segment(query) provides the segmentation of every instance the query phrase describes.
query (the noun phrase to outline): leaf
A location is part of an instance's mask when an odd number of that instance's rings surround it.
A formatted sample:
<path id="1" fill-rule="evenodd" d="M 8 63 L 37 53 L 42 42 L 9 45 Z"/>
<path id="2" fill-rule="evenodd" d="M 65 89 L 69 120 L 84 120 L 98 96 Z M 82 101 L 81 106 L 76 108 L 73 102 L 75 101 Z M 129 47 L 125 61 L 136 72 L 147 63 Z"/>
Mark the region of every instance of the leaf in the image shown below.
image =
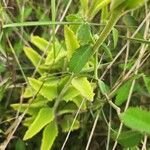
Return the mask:
<path id="1" fill-rule="evenodd" d="M 80 45 L 84 45 L 87 44 L 92 40 L 92 36 L 91 31 L 89 24 L 84 24 L 80 25 L 80 26 L 77 31 L 77 37 L 80 43 Z"/>
<path id="2" fill-rule="evenodd" d="M 59 63 L 61 59 L 67 55 L 66 51 L 65 51 L 60 43 L 56 40 L 55 43 L 55 47 L 53 43 L 51 47 L 52 48 L 50 48 L 46 58 L 45 61 L 45 65 L 53 65 Z M 55 57 L 54 54 L 54 46 L 55 48 Z"/>
<path id="3" fill-rule="evenodd" d="M 115 48 L 116 48 L 118 40 L 118 36 L 119 34 L 117 29 L 115 28 L 114 27 L 112 31 L 113 35 L 114 47 Z"/>
<path id="4" fill-rule="evenodd" d="M 78 90 L 72 86 L 68 87 L 68 88 L 64 95 L 63 94 L 63 99 L 67 102 L 71 100 L 73 100 L 73 98 L 74 98 L 80 94 Z"/>
<path id="5" fill-rule="evenodd" d="M 35 94 L 36 94 L 35 90 L 34 90 L 29 86 L 28 85 L 25 89 L 24 93 L 23 94 L 24 99 L 25 98 L 29 98 L 33 96 Z"/>
<path id="6" fill-rule="evenodd" d="M 103 43 L 101 47 L 104 51 L 109 59 L 112 60 L 113 58 L 110 48 L 104 43 Z"/>
<path id="7" fill-rule="evenodd" d="M 134 129 L 135 130 L 149 134 L 150 134 L 150 112 L 146 111 L 147 110 L 143 110 L 140 108 L 130 108 L 128 109 L 124 112 L 120 114 L 120 118 L 123 123 L 130 128 Z"/>
<path id="8" fill-rule="evenodd" d="M 126 0 L 126 5 L 127 9 L 135 9 L 141 6 L 145 3 L 145 0 Z"/>
<path id="9" fill-rule="evenodd" d="M 74 73 L 77 74 L 79 73 L 86 64 L 93 54 L 94 52 L 92 50 L 92 46 L 88 45 L 86 45 L 79 47 L 73 54 L 71 60 L 70 58 L 69 67 L 69 71 Z"/>
<path id="10" fill-rule="evenodd" d="M 73 23 L 78 22 L 83 22 L 83 20 L 79 13 L 77 14 L 71 14 L 67 15 L 66 20 L 69 22 L 75 22 Z M 71 30 L 72 30 L 75 34 L 80 25 L 74 24 L 76 25 L 71 25 L 69 26 Z M 84 0 L 82 0 L 82 1 L 83 1 Z"/>
<path id="11" fill-rule="evenodd" d="M 37 80 L 33 78 L 28 78 L 29 82 L 29 83 L 33 89 L 37 92 L 38 92 L 43 96 L 49 100 L 51 101 L 52 100 L 57 96 L 57 84 L 55 85 L 48 84 L 44 83 L 41 81 Z"/>
<path id="12" fill-rule="evenodd" d="M 35 119 L 35 116 L 31 117 L 26 117 L 24 121 L 23 120 L 23 125 L 27 127 L 28 127 L 32 124 Z"/>
<path id="13" fill-rule="evenodd" d="M 121 132 L 121 133 L 117 141 L 118 141 L 118 143 L 127 148 L 137 146 L 140 142 L 142 138 L 142 134 L 136 131 L 123 131 L 125 132 Z M 118 134 L 114 134 L 113 136 L 112 134 L 114 141 L 116 139 L 117 135 Z"/>
<path id="14" fill-rule="evenodd" d="M 29 108 L 29 104 L 22 104 L 18 103 L 16 104 L 11 104 L 11 107 L 15 110 L 21 112 L 23 112 L 28 108 L 27 114 L 29 114 L 33 116 L 36 116 L 39 111 L 39 107 L 40 109 L 39 105 L 37 108 L 37 106 L 32 104 L 32 106 L 31 104 Z"/>
<path id="15" fill-rule="evenodd" d="M 129 94 L 130 88 L 132 84 L 132 80 L 130 80 L 128 81 L 121 86 L 117 91 L 117 95 L 115 100 L 115 104 L 119 106 L 123 104 L 127 99 Z"/>
<path id="16" fill-rule="evenodd" d="M 111 0 L 111 7 L 110 5 L 111 10 L 113 10 L 117 8 L 119 6 L 127 0 Z"/>
<path id="17" fill-rule="evenodd" d="M 70 131 L 71 128 L 71 131 L 76 130 L 80 128 L 80 122 L 77 120 L 76 119 L 72 128 L 71 127 L 74 119 L 71 115 L 68 115 L 64 116 L 64 118 L 62 120 L 61 122 L 60 120 L 60 124 L 63 132 L 67 132 Z"/>
<path id="18" fill-rule="evenodd" d="M 40 132 L 41 129 L 49 123 L 54 120 L 54 113 L 53 109 L 47 107 L 45 108 L 40 109 L 40 110 L 37 116 L 29 128 L 26 132 L 23 139 L 26 140 L 31 138 L 39 132 Z"/>
<path id="19" fill-rule="evenodd" d="M 56 121 L 52 121 L 51 123 L 46 126 L 43 132 L 42 142 L 41 149 L 42 150 L 50 150 L 58 134 L 58 130 Z"/>
<path id="20" fill-rule="evenodd" d="M 91 101 L 93 101 L 94 93 L 93 94 L 93 89 L 90 83 L 87 79 L 86 77 L 77 77 L 79 78 L 74 78 L 71 83 L 72 83 L 72 84 L 80 93 L 80 94 L 88 100 Z"/>
<path id="21" fill-rule="evenodd" d="M 80 0 L 82 11 L 83 9 L 83 15 L 86 14 L 87 10 L 88 10 L 88 6 L 89 0 Z"/>
<path id="22" fill-rule="evenodd" d="M 102 94 L 107 94 L 109 92 L 109 88 L 102 80 L 98 80 L 98 85 Z"/>
<path id="23" fill-rule="evenodd" d="M 150 78 L 145 76 L 143 76 L 144 82 L 147 89 L 148 93 L 150 93 Z"/>
<path id="24" fill-rule="evenodd" d="M 43 38 L 42 38 L 38 36 L 31 35 L 31 41 L 35 46 L 39 48 L 39 50 L 43 51 L 44 52 L 47 48 L 49 50 L 51 48 L 51 44 Z"/>
<path id="25" fill-rule="evenodd" d="M 111 5 L 111 10 L 117 9 L 116 10 L 121 6 L 123 7 L 121 8 L 125 8 L 127 12 L 127 10 L 135 9 L 143 5 L 145 1 L 146 0 L 112 0 Z"/>
<path id="26" fill-rule="evenodd" d="M 84 103 L 81 102 L 85 99 L 83 97 L 79 95 L 80 96 L 77 96 L 71 101 L 74 102 L 77 106 L 79 108 L 81 104 L 82 103 L 81 111 L 82 110 L 86 110 L 86 101 L 82 102 Z"/>
<path id="27" fill-rule="evenodd" d="M 72 102 L 64 103 L 62 102 L 60 107 L 58 107 L 58 114 L 57 112 L 58 116 L 65 114 L 72 113 L 74 113 L 76 110 L 77 112 L 77 106 Z"/>
<path id="28" fill-rule="evenodd" d="M 36 51 L 29 47 L 24 47 L 24 51 L 26 55 L 30 60 L 34 66 L 37 66 L 41 60 L 41 57 Z"/>
<path id="29" fill-rule="evenodd" d="M 77 38 L 73 31 L 67 26 L 65 26 L 64 29 L 65 43 L 66 43 L 67 53 L 68 59 L 70 59 L 75 50 L 79 47 L 79 42 L 78 44 Z"/>
<path id="30" fill-rule="evenodd" d="M 18 139 L 15 145 L 15 150 L 25 150 L 26 148 L 25 149 L 26 145 L 25 147 L 25 142 L 20 139 Z"/>
<path id="31" fill-rule="evenodd" d="M 91 6 L 88 13 L 88 19 L 90 20 L 94 19 L 93 18 L 99 11 L 110 3 L 110 0 L 92 0 L 91 2 Z"/>

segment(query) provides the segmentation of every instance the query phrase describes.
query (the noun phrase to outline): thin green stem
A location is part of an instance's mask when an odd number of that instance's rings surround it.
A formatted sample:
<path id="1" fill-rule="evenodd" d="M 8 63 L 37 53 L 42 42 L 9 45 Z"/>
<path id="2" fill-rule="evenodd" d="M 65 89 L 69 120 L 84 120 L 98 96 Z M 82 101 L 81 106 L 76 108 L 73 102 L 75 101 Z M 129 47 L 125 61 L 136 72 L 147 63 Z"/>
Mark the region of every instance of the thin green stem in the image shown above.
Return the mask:
<path id="1" fill-rule="evenodd" d="M 96 42 L 93 47 L 94 54 L 96 52 L 106 39 L 110 33 L 113 27 L 119 19 L 121 16 L 121 15 L 118 11 L 114 11 L 110 17 L 110 18 L 107 24 L 101 33 L 98 40 Z"/>

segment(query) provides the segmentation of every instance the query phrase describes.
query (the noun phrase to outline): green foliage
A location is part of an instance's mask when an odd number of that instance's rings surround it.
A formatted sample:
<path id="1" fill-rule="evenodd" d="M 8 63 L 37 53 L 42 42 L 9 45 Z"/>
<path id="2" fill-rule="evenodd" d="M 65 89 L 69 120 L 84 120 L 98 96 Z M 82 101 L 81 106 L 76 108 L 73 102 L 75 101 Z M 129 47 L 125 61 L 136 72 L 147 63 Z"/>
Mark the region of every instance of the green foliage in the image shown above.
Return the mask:
<path id="1" fill-rule="evenodd" d="M 80 45 L 84 45 L 87 44 L 91 41 L 92 37 L 91 33 L 91 29 L 89 25 L 90 24 L 84 24 L 80 25 L 80 26 L 77 31 L 77 36 L 80 43 Z"/>
<path id="2" fill-rule="evenodd" d="M 143 0 L 112 0 L 111 5 L 111 10 L 116 10 L 121 8 L 126 10 L 137 9 L 135 8 L 139 7 L 143 5 L 145 1 Z"/>
<path id="3" fill-rule="evenodd" d="M 92 48 L 90 45 L 86 45 L 79 47 L 73 54 L 73 55 L 70 60 L 69 65 L 69 71 L 74 73 L 77 74 L 80 72 L 87 63 L 93 53 Z"/>
<path id="4" fill-rule="evenodd" d="M 121 122 L 122 120 L 124 124 L 129 127 L 135 130 L 139 131 L 143 133 L 143 132 L 149 134 L 150 134 L 150 122 L 149 120 L 150 116 L 150 112 L 147 111 L 140 108 L 129 108 L 129 109 L 122 113 L 120 116 Z"/>
<path id="5" fill-rule="evenodd" d="M 81 95 L 85 97 L 87 100 L 92 101 L 93 101 L 94 94 L 93 91 L 92 87 L 90 83 L 87 79 L 86 77 L 77 77 L 79 78 L 74 78 L 71 83 L 72 83 L 73 86 L 79 91 Z"/>
<path id="6" fill-rule="evenodd" d="M 80 125 L 79 121 L 77 120 L 76 119 L 74 123 L 72 127 L 72 129 L 71 126 L 73 122 L 73 120 L 72 116 L 68 115 L 66 115 L 61 122 L 60 121 L 61 127 L 63 132 L 68 132 L 71 128 L 71 130 L 71 131 L 79 129 Z"/>
<path id="7" fill-rule="evenodd" d="M 37 116 L 29 128 L 26 132 L 23 139 L 26 140 L 30 139 L 31 138 L 35 135 L 45 126 L 49 123 L 53 121 L 54 119 L 54 114 L 53 109 L 46 107 L 48 108 L 42 108 L 39 112 Z"/>
<path id="8" fill-rule="evenodd" d="M 112 31 L 113 35 L 114 47 L 115 48 L 116 48 L 118 40 L 118 36 L 119 34 L 117 29 L 115 28 L 114 27 Z"/>
<path id="9" fill-rule="evenodd" d="M 138 132 L 134 131 L 130 130 L 132 131 L 125 131 L 121 133 L 117 141 L 118 141 L 118 143 L 122 145 L 122 146 L 127 148 L 137 146 L 140 142 L 142 138 L 142 134 Z M 112 136 L 115 140 L 116 136 L 114 133 Z"/>
<path id="10" fill-rule="evenodd" d="M 49 100 L 51 101 L 52 100 L 57 96 L 57 85 L 54 85 L 50 83 L 50 84 L 43 83 L 45 82 L 43 81 L 44 82 L 35 79 L 33 78 L 28 78 L 30 86 L 38 93 L 38 92 L 43 96 Z"/>
<path id="11" fill-rule="evenodd" d="M 15 145 L 15 150 L 25 150 L 25 142 L 20 139 L 18 139 Z"/>
<path id="12" fill-rule="evenodd" d="M 147 89 L 148 93 L 150 93 L 150 78 L 146 76 L 143 76 L 144 82 Z"/>
<path id="13" fill-rule="evenodd" d="M 53 122 L 49 122 L 51 123 L 49 124 L 44 128 L 42 141 L 41 150 L 47 150 L 51 149 L 52 146 L 58 134 L 58 132 L 57 123 L 55 121 L 51 121 Z"/>
<path id="14" fill-rule="evenodd" d="M 119 106 L 123 104 L 127 99 L 128 98 L 130 89 L 132 84 L 132 80 L 130 80 L 125 83 L 118 89 L 116 94 L 118 95 L 116 95 L 115 104 Z"/>
<path id="15" fill-rule="evenodd" d="M 43 51 L 43 52 L 47 50 L 45 49 L 48 49 L 48 51 L 51 45 L 49 42 L 42 38 L 38 36 L 31 35 L 31 42 L 36 46 L 40 49 L 39 50 Z"/>
<path id="16" fill-rule="evenodd" d="M 149 84 L 150 80 L 148 76 L 149 72 L 147 59 L 149 55 L 148 47 L 150 43 L 147 38 L 149 33 L 147 23 L 144 23 L 142 29 L 140 24 L 145 18 L 149 7 L 149 3 L 145 1 L 145 8 L 134 10 L 144 4 L 144 0 L 81 0 L 76 2 L 68 0 L 60 0 L 62 1 L 51 0 L 51 4 L 47 1 L 29 1 L 17 0 L 17 1 L 0 4 L 1 21 L 2 25 L 0 36 L 0 89 L 1 139 L 5 141 L 1 144 L 6 144 L 7 140 L 13 138 L 13 131 L 15 131 L 15 138 L 12 143 L 9 143 L 8 149 L 24 150 L 25 149 L 39 149 L 43 150 L 60 149 L 65 137 L 69 138 L 69 141 L 64 149 L 88 149 L 98 147 L 99 150 L 105 148 L 110 150 L 115 142 L 119 143 L 115 149 L 129 149 L 142 148 L 142 139 L 146 133 L 149 139 L 150 130 L 149 124 L 150 112 L 133 106 L 139 106 L 145 109 L 149 108 L 150 87 Z M 93 142 L 90 146 L 83 144 L 85 140 L 90 144 L 92 135 L 96 135 Z M 132 35 L 140 26 L 140 29 L 134 38 Z M 119 126 L 118 116 L 125 126 Z M 122 49 L 125 44 L 127 42 L 127 51 Z M 24 118 L 20 121 L 18 115 L 24 115 Z M 131 87 L 134 80 L 136 80 L 133 90 Z M 97 134 L 100 130 L 104 130 L 102 134 Z M 133 9 L 133 13 L 125 14 Z M 15 110 L 16 114 L 11 110 L 9 106 Z M 29 140 L 23 142 L 20 138 L 24 136 L 23 140 Z M 4 10 L 7 5 L 11 8 Z M 96 116 L 97 112 L 103 116 Z M 132 94 L 129 98 L 129 90 Z M 128 127 L 133 130 L 127 130 Z M 15 125 L 20 122 L 19 126 Z M 117 131 L 122 128 L 121 132 Z M 123 19 L 120 17 L 124 15 Z M 10 125 L 10 128 L 6 128 Z"/>
<path id="17" fill-rule="evenodd" d="M 24 47 L 24 51 L 27 56 L 30 60 L 34 66 L 37 66 L 39 63 L 41 59 L 41 57 L 36 51 L 29 47 Z"/>
<path id="18" fill-rule="evenodd" d="M 73 31 L 67 26 L 65 26 L 64 31 L 65 40 L 67 51 L 68 59 L 70 59 L 72 55 L 79 46 L 79 44 L 77 40 L 77 38 Z"/>
<path id="19" fill-rule="evenodd" d="M 98 80 L 98 85 L 102 94 L 107 94 L 108 93 L 110 89 L 109 89 L 108 85 L 105 84 L 102 80 Z"/>

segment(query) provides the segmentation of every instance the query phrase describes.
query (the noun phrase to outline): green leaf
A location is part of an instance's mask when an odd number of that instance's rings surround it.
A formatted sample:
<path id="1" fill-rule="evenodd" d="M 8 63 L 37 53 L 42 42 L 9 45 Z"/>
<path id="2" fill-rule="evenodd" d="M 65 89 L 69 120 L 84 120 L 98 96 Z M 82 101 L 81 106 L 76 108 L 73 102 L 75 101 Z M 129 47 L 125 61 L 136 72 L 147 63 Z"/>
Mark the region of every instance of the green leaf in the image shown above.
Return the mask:
<path id="1" fill-rule="evenodd" d="M 23 139 L 26 140 L 31 138 L 39 132 L 40 132 L 42 128 L 52 121 L 54 120 L 54 113 L 53 109 L 46 107 L 48 108 L 42 108 L 39 112 L 37 116 L 29 128 L 26 132 Z"/>
<path id="2" fill-rule="evenodd" d="M 64 29 L 65 43 L 66 43 L 67 53 L 68 59 L 70 59 L 75 50 L 79 47 L 79 42 L 78 44 L 77 38 L 73 31 L 67 26 L 65 26 Z"/>
<path id="3" fill-rule="evenodd" d="M 104 43 L 103 43 L 101 47 L 104 51 L 109 59 L 112 60 L 113 58 L 110 48 Z"/>
<path id="4" fill-rule="evenodd" d="M 40 107 L 38 106 L 40 105 L 37 105 L 31 104 L 29 108 L 29 104 L 22 104 L 18 103 L 16 104 L 11 104 L 11 107 L 15 110 L 21 112 L 23 112 L 28 108 L 27 114 L 29 114 L 33 116 L 37 115 L 38 112 Z"/>
<path id="5" fill-rule="evenodd" d="M 109 88 L 102 80 L 98 80 L 98 85 L 102 94 L 107 94 L 109 92 Z"/>
<path id="6" fill-rule="evenodd" d="M 128 81 L 121 86 L 117 91 L 117 95 L 115 100 L 115 104 L 119 106 L 123 104 L 127 99 L 129 94 L 130 88 L 132 84 L 132 80 L 130 80 Z"/>
<path id="7" fill-rule="evenodd" d="M 70 58 L 69 67 L 69 71 L 74 73 L 77 74 L 79 73 L 86 64 L 93 54 L 94 52 L 92 50 L 92 46 L 88 45 L 86 45 L 79 47 L 73 54 L 71 60 Z"/>
<path id="8" fill-rule="evenodd" d="M 144 82 L 147 89 L 148 93 L 150 93 L 150 78 L 145 76 L 143 76 Z"/>
<path id="9" fill-rule="evenodd" d="M 69 115 L 68 115 L 64 116 L 64 118 L 62 120 L 61 122 L 60 120 L 60 124 L 63 132 L 68 132 L 70 129 L 74 119 L 73 116 Z M 74 124 L 71 130 L 71 131 L 76 130 L 80 128 L 80 122 L 77 120 L 75 120 Z"/>
<path id="10" fill-rule="evenodd" d="M 118 141 L 118 143 L 127 148 L 137 146 L 140 142 L 142 138 L 142 134 L 138 132 L 134 131 L 123 131 L 125 132 L 121 132 L 121 133 L 117 141 Z M 112 135 L 114 140 L 115 140 L 117 136 L 117 132 L 116 134 Z"/>
<path id="11" fill-rule="evenodd" d="M 83 15 L 85 15 L 88 9 L 88 6 L 89 0 L 80 0 L 81 6 L 83 13 Z"/>
<path id="12" fill-rule="evenodd" d="M 90 28 L 89 24 L 83 24 L 78 28 L 77 33 L 77 37 L 80 43 L 80 45 L 84 45 L 89 43 L 92 39 L 91 29 Z"/>
<path id="13" fill-rule="evenodd" d="M 83 22 L 83 20 L 79 13 L 77 14 L 71 14 L 67 15 L 66 20 L 69 22 L 75 22 L 73 23 L 78 22 Z M 75 34 L 80 25 L 74 24 L 76 25 L 71 25 L 69 26 L 72 31 L 74 31 Z M 82 1 L 83 1 L 84 0 L 82 0 Z"/>
<path id="14" fill-rule="evenodd" d="M 112 0 L 111 5 L 111 10 L 117 9 L 116 10 L 120 7 L 125 8 L 127 12 L 127 10 L 135 9 L 143 5 L 145 1 L 146 0 Z"/>
<path id="15" fill-rule="evenodd" d="M 93 89 L 90 83 L 87 79 L 86 77 L 76 77 L 78 78 L 74 78 L 71 83 L 72 83 L 72 84 L 80 93 L 80 94 L 88 100 L 91 101 L 93 101 L 94 93 L 93 94 Z"/>
<path id="16" fill-rule="evenodd" d="M 111 10 L 113 10 L 117 8 L 119 6 L 127 0 L 111 0 L 111 7 L 110 5 Z"/>
<path id="17" fill-rule="evenodd" d="M 124 112 L 120 114 L 120 118 L 123 123 L 130 128 L 134 129 L 135 130 L 149 134 L 150 134 L 150 112 L 146 111 L 147 110 L 143 110 L 140 108 L 130 108 L 128 109 Z"/>
<path id="18" fill-rule="evenodd" d="M 30 60 L 34 66 L 37 66 L 41 59 L 41 57 L 36 51 L 29 47 L 24 47 L 24 51 L 26 55 Z"/>
<path id="19" fill-rule="evenodd" d="M 143 5 L 145 1 L 146 0 L 126 0 L 126 5 L 127 9 L 135 9 Z"/>
<path id="20" fill-rule="evenodd" d="M 41 149 L 42 150 L 50 150 L 58 134 L 58 130 L 56 121 L 52 121 L 51 123 L 46 126 L 43 132 L 42 142 Z"/>
<path id="21" fill-rule="evenodd" d="M 37 80 L 33 78 L 28 78 L 29 82 L 29 83 L 33 89 L 37 92 L 38 92 L 43 96 L 49 100 L 53 100 L 57 95 L 57 83 L 56 85 L 52 85 L 50 84 L 44 83 L 41 81 Z"/>
<path id="22" fill-rule="evenodd" d="M 55 55 L 57 56 L 54 56 L 54 44 L 51 45 L 51 48 L 49 48 L 49 51 L 45 60 L 45 65 L 54 65 L 54 62 L 56 64 L 60 62 L 61 59 L 67 55 L 66 51 L 64 50 L 62 45 L 60 44 L 58 40 L 56 40 L 55 43 Z"/>
<path id="23" fill-rule="evenodd" d="M 118 36 L 119 34 L 117 29 L 115 28 L 113 28 L 112 32 L 113 36 L 114 46 L 114 48 L 116 48 L 118 40 Z"/>
<path id="24" fill-rule="evenodd" d="M 18 139 L 15 145 L 15 150 L 25 150 L 26 148 L 25 149 L 26 145 L 25 147 L 25 142 L 20 139 Z"/>
<path id="25" fill-rule="evenodd" d="M 25 98 L 29 98 L 33 96 L 35 94 L 36 94 L 35 90 L 33 89 L 29 86 L 28 85 L 25 89 L 24 93 L 23 94 L 24 99 Z"/>
<path id="26" fill-rule="evenodd" d="M 73 98 L 74 98 L 80 94 L 80 93 L 77 89 L 72 86 L 69 86 L 69 87 L 63 96 L 63 100 L 65 100 L 67 102 L 73 100 Z"/>
<path id="27" fill-rule="evenodd" d="M 73 113 L 76 111 L 77 111 L 77 107 L 73 102 L 63 103 L 62 101 L 61 106 L 58 107 L 58 113 L 57 113 L 59 116 L 64 114 Z"/>
<path id="28" fill-rule="evenodd" d="M 45 39 L 38 36 L 31 35 L 31 41 L 35 46 L 39 48 L 39 50 L 43 51 L 44 52 L 47 48 L 49 50 L 51 48 L 51 44 L 49 44 L 49 42 L 45 40 Z"/>
<path id="29" fill-rule="evenodd" d="M 71 101 L 74 102 L 77 106 L 79 108 L 83 100 L 84 100 L 83 104 L 82 105 L 81 110 L 86 110 L 86 102 L 83 97 L 79 95 L 80 96 L 77 96 Z"/>
<path id="30" fill-rule="evenodd" d="M 91 3 L 91 5 L 89 6 L 91 6 L 88 13 L 88 19 L 91 20 L 92 20 L 95 15 L 103 8 L 109 4 L 111 0 L 92 0 Z"/>

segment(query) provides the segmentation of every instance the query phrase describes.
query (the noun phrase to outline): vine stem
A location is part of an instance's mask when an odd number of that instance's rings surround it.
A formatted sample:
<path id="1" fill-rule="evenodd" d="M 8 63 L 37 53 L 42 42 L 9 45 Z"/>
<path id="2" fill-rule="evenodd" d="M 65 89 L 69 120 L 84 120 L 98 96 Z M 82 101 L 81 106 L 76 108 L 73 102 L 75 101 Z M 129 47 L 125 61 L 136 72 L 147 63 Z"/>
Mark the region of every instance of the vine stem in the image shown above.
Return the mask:
<path id="1" fill-rule="evenodd" d="M 101 33 L 98 39 L 94 45 L 93 48 L 94 53 L 96 53 L 96 52 L 98 49 L 103 43 L 106 39 L 110 33 L 112 29 L 116 23 L 122 15 L 119 11 L 115 11 L 111 13 L 113 14 L 111 15 L 109 20 L 107 24 Z"/>

